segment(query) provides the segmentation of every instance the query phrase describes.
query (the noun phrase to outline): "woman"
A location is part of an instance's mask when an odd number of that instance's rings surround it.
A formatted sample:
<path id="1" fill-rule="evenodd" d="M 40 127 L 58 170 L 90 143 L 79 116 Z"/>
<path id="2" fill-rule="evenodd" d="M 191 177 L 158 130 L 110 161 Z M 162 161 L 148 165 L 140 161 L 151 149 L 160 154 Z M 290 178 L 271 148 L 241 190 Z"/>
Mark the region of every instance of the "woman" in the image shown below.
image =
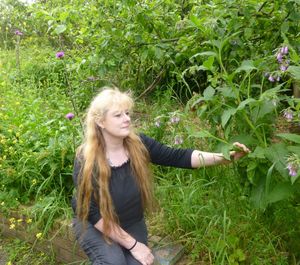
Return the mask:
<path id="1" fill-rule="evenodd" d="M 153 190 L 151 174 L 149 167 L 149 163 L 182 168 L 197 168 L 204 166 L 230 163 L 221 154 L 189 149 L 177 149 L 168 147 L 142 134 L 137 134 L 132 130 L 130 115 L 133 105 L 133 101 L 129 94 L 121 92 L 115 88 L 105 88 L 93 100 L 88 110 L 86 118 L 85 140 L 79 149 L 75 160 L 73 178 L 77 191 L 76 198 L 72 198 L 72 206 L 76 214 L 74 221 L 74 230 L 80 245 L 89 258 L 93 265 L 97 264 L 116 265 L 148 265 L 153 264 L 154 258 L 147 244 L 147 230 L 144 219 L 144 211 L 151 208 L 153 200 Z M 234 143 L 241 151 L 231 151 L 232 159 L 237 160 L 245 155 L 250 151 L 243 144 Z"/>

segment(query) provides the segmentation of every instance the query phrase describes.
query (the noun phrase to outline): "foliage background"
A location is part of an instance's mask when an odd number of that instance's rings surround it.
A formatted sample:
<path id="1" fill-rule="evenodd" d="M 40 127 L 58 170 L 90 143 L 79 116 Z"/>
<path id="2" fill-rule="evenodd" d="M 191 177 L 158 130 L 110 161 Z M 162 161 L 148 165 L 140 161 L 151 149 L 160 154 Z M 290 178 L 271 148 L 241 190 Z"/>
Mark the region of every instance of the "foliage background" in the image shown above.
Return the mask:
<path id="1" fill-rule="evenodd" d="M 1 26 L 0 41 L 1 53 L 0 94 L 0 113 L 1 121 L 0 136 L 1 212 L 9 214 L 10 209 L 27 205 L 27 214 L 34 219 L 34 224 L 46 234 L 55 218 L 71 218 L 69 203 L 73 190 L 71 179 L 73 160 L 76 147 L 80 143 L 85 109 L 99 88 L 105 85 L 115 85 L 124 90 L 131 89 L 136 97 L 137 103 L 134 119 L 141 130 L 167 144 L 222 152 L 227 156 L 233 142 L 238 140 L 247 144 L 253 151 L 249 157 L 230 167 L 207 168 L 194 171 L 155 167 L 156 189 L 162 211 L 155 217 L 149 218 L 151 233 L 169 234 L 186 245 L 192 261 L 214 264 L 297 264 L 299 260 L 299 154 L 299 99 L 292 96 L 292 87 L 297 85 L 300 79 L 299 56 L 299 23 L 300 19 L 299 0 L 267 1 L 195 1 L 160 1 L 114 1 L 110 0 L 86 1 L 38 1 L 30 6 L 14 0 L 5 0 L 0 3 Z M 69 112 L 75 113 L 75 118 L 70 120 L 64 117 Z M 55 56 L 60 50 L 65 54 L 60 59 Z M 286 168 L 291 165 L 296 175 Z M 281 52 L 286 46 L 289 52 Z"/>

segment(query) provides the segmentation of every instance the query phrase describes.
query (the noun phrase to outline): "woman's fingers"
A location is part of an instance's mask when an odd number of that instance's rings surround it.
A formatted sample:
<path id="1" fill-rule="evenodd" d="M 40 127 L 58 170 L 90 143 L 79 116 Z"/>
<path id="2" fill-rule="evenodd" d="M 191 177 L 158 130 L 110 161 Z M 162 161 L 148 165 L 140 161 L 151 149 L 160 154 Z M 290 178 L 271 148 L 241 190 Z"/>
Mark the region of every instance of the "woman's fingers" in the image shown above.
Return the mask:
<path id="1" fill-rule="evenodd" d="M 243 144 L 239 143 L 240 142 L 237 142 L 233 143 L 233 147 L 234 146 L 238 148 L 242 151 L 246 153 L 250 153 L 250 149 Z"/>

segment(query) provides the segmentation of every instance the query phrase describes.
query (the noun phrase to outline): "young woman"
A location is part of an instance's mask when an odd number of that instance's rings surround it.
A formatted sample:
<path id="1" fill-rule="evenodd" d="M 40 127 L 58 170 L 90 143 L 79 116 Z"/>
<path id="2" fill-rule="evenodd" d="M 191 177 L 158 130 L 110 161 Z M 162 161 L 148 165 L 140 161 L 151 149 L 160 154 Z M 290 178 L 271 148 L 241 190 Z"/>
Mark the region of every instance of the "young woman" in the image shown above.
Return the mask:
<path id="1" fill-rule="evenodd" d="M 153 186 L 149 163 L 180 168 L 196 168 L 207 166 L 231 163 L 220 154 L 190 149 L 177 149 L 166 146 L 143 134 L 136 134 L 131 126 L 130 112 L 133 107 L 133 101 L 129 94 L 120 91 L 116 88 L 104 88 L 94 99 L 91 103 L 86 116 L 85 138 L 83 143 L 79 148 L 75 159 L 73 179 L 78 191 L 72 200 L 72 206 L 76 214 L 73 227 L 80 245 L 89 258 L 93 265 L 99 264 L 112 265 L 153 265 L 154 257 L 147 245 L 147 230 L 144 218 L 144 211 L 151 208 L 153 201 Z M 249 150 L 244 144 L 234 143 L 241 151 L 231 151 L 231 159 L 236 160 L 247 154 Z"/>

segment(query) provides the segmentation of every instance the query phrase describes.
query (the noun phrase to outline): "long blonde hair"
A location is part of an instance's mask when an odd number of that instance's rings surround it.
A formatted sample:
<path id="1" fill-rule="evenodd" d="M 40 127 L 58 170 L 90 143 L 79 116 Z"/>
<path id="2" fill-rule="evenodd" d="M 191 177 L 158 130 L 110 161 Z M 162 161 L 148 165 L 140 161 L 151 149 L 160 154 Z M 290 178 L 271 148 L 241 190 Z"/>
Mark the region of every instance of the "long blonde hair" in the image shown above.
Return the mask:
<path id="1" fill-rule="evenodd" d="M 107 237 L 114 225 L 119 223 L 119 221 L 114 210 L 112 199 L 109 190 L 109 184 L 111 173 L 109 164 L 106 158 L 106 147 L 102 132 L 96 122 L 98 120 L 104 119 L 107 111 L 113 107 L 118 107 L 124 109 L 132 109 L 134 104 L 132 98 L 129 93 L 122 92 L 116 88 L 104 87 L 102 91 L 97 95 L 91 103 L 86 115 L 85 128 L 85 138 L 83 144 L 79 147 L 77 155 L 82 158 L 82 166 L 78 180 L 77 203 L 77 214 L 80 219 L 85 222 L 88 218 L 90 201 L 92 194 L 98 200 L 99 208 L 103 221 L 103 233 Z M 149 165 L 149 154 L 139 137 L 132 129 L 130 133 L 124 140 L 124 146 L 129 154 L 132 171 L 135 176 L 141 192 L 142 201 L 144 209 L 152 210 L 153 200 L 153 183 L 151 171 Z"/>

